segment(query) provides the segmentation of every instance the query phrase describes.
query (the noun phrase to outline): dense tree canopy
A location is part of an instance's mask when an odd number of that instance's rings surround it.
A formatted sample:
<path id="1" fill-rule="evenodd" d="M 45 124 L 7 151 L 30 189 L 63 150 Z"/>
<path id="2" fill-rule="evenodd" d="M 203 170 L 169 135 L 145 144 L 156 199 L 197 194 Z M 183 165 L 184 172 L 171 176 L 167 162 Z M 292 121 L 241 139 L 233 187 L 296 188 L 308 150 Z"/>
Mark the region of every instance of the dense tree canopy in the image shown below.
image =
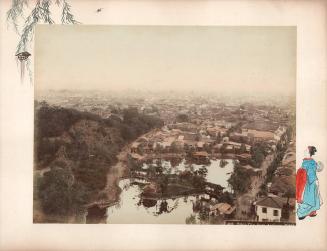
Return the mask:
<path id="1" fill-rule="evenodd" d="M 187 114 L 178 114 L 176 117 L 176 122 L 188 122 L 189 120 L 189 118 Z"/>
<path id="2" fill-rule="evenodd" d="M 266 147 L 264 143 L 255 143 L 251 148 L 252 162 L 251 164 L 255 167 L 260 167 L 267 154 L 267 145 Z"/>
<path id="3" fill-rule="evenodd" d="M 77 183 L 71 171 L 67 169 L 59 168 L 54 168 L 50 171 L 45 173 L 43 177 L 39 179 L 38 186 L 38 195 L 41 200 L 41 204 L 43 209 L 45 213 L 52 214 L 68 215 L 78 209 L 82 204 L 86 202 L 88 193 L 85 189 L 81 184 Z"/>
<path id="4" fill-rule="evenodd" d="M 240 193 L 245 193 L 249 189 L 251 182 L 251 172 L 242 167 L 240 164 L 236 163 L 235 164 L 234 171 L 228 180 L 228 182 L 232 187 L 235 192 Z"/>
<path id="5" fill-rule="evenodd" d="M 35 162 L 37 170 L 47 167 L 51 167 L 51 171 L 45 172 L 44 176 L 38 178 L 36 187 L 38 191 L 35 195 L 39 198 L 45 213 L 51 214 L 66 215 L 70 213 L 87 201 L 105 187 L 106 183 L 106 175 L 110 167 L 117 161 L 116 156 L 123 146 L 130 141 L 147 132 L 153 128 L 162 126 L 163 122 L 158 118 L 138 113 L 136 109 L 127 109 L 122 111 L 123 120 L 116 116 L 114 118 L 104 119 L 97 115 L 90 113 L 43 104 L 35 112 Z M 84 123 L 79 123 L 82 119 Z"/>

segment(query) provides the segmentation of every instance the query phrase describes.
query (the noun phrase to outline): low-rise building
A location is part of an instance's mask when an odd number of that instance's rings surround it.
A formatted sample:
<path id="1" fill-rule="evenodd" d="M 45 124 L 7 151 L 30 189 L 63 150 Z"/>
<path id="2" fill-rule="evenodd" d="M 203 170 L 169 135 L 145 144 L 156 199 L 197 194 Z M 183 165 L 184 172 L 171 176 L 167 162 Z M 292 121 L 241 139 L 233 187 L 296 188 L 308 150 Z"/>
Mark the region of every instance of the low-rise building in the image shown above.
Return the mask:
<path id="1" fill-rule="evenodd" d="M 235 206 L 231 206 L 230 204 L 226 203 L 220 203 L 210 206 L 210 213 L 213 217 L 214 214 L 215 216 L 220 215 L 232 215 L 235 210 Z"/>
<path id="2" fill-rule="evenodd" d="M 283 202 L 277 197 L 267 196 L 267 197 L 259 199 L 259 200 L 254 202 L 256 216 L 258 221 L 270 221 L 279 222 L 281 219 L 281 215 L 283 206 Z"/>
<path id="3" fill-rule="evenodd" d="M 200 152 L 194 152 L 193 154 L 193 158 L 197 160 L 198 161 L 208 161 L 209 154 L 207 152 L 203 151 L 198 151 Z"/>
<path id="4" fill-rule="evenodd" d="M 252 158 L 251 154 L 247 153 L 243 153 L 243 154 L 236 155 L 237 159 L 239 160 L 240 164 L 245 165 L 249 164 Z"/>
<path id="5" fill-rule="evenodd" d="M 201 141 L 199 141 L 196 143 L 197 149 L 198 151 L 202 151 L 204 148 L 205 142 Z"/>
<path id="6" fill-rule="evenodd" d="M 275 139 L 275 134 L 273 132 L 267 131 L 260 131 L 251 129 L 247 129 L 247 134 L 249 138 L 253 140 L 253 142 L 260 142 L 264 141 L 273 140 Z"/>
<path id="7" fill-rule="evenodd" d="M 137 153 L 138 152 L 138 148 L 140 145 L 140 143 L 138 142 L 133 142 L 131 146 L 131 153 Z"/>

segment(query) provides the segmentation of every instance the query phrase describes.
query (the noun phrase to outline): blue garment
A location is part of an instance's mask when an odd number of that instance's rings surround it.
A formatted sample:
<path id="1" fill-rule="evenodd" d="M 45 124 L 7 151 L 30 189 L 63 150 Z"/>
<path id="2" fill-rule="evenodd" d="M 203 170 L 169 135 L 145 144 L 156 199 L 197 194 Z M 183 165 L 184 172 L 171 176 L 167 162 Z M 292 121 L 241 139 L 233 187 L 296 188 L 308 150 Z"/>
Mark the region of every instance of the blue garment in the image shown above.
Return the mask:
<path id="1" fill-rule="evenodd" d="M 308 215 L 312 212 L 316 210 L 320 209 L 320 199 L 319 188 L 317 184 L 317 177 L 316 173 L 317 169 L 317 164 L 315 160 L 311 159 L 304 159 L 302 164 L 302 168 L 306 169 L 307 176 L 303 197 L 303 202 L 299 204 L 298 203 L 298 208 L 297 213 L 298 217 L 304 217 Z"/>

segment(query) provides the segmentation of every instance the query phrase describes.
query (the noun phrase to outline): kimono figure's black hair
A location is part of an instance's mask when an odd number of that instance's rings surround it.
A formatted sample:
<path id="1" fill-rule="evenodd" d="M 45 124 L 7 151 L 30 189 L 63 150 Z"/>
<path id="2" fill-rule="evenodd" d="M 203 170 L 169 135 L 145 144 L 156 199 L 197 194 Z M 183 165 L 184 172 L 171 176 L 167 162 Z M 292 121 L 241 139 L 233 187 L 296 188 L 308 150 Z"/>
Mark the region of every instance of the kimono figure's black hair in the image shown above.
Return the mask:
<path id="1" fill-rule="evenodd" d="M 316 155 L 314 154 L 318 151 L 317 150 L 315 146 L 309 146 L 308 149 L 309 147 L 309 151 L 310 157 L 314 155 Z"/>

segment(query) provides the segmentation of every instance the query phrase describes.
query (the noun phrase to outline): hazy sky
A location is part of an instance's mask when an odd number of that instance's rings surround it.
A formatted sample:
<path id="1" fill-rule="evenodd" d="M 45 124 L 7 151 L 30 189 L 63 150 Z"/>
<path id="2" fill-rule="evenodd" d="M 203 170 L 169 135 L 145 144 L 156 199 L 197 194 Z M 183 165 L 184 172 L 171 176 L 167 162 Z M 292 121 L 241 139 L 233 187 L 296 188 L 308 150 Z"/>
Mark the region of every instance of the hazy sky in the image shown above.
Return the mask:
<path id="1" fill-rule="evenodd" d="M 190 26 L 97 26 L 79 25 L 75 26 L 49 25 L 37 26 L 35 42 L 35 79 L 37 88 L 46 89 L 144 89 L 157 90 L 166 89 L 215 91 L 220 92 L 237 92 L 247 93 L 262 92 L 287 95 L 295 93 L 296 73 L 296 27 L 246 27 Z"/>

